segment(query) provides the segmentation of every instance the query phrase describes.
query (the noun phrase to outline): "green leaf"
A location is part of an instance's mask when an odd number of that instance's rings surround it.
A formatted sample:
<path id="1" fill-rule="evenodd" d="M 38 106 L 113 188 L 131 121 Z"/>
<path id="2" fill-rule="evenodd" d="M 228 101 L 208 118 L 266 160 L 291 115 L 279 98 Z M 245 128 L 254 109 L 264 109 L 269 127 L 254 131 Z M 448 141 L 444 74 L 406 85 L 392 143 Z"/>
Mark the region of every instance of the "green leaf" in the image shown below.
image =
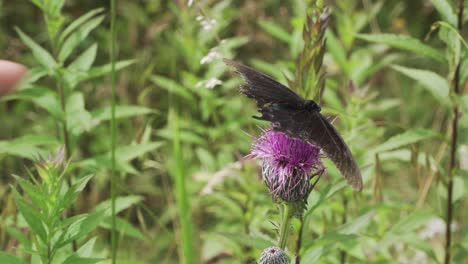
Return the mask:
<path id="1" fill-rule="evenodd" d="M 71 255 L 61 264 L 94 264 L 100 262 L 104 260 L 103 258 L 84 258 L 79 256 L 76 253 Z"/>
<path id="2" fill-rule="evenodd" d="M 89 131 L 93 127 L 91 115 L 85 108 L 85 104 L 84 95 L 80 92 L 74 92 L 67 100 L 66 109 L 68 126 L 68 130 L 75 135 L 80 135 L 84 131 Z"/>
<path id="3" fill-rule="evenodd" d="M 65 0 L 47 0 L 49 1 L 45 1 L 45 3 L 44 10 L 51 16 L 58 16 L 65 2 Z"/>
<path id="4" fill-rule="evenodd" d="M 279 40 L 289 44 L 291 41 L 291 37 L 289 33 L 276 23 L 269 21 L 261 20 L 257 22 L 259 24 L 261 28 L 274 37 Z"/>
<path id="5" fill-rule="evenodd" d="M 85 71 L 89 70 L 92 65 L 93 64 L 96 57 L 98 45 L 95 43 L 92 45 L 85 51 L 74 60 L 68 67 L 68 69 L 78 71 Z"/>
<path id="6" fill-rule="evenodd" d="M 92 255 L 94 246 L 97 238 L 95 237 L 93 237 L 83 245 L 77 250 L 77 254 L 81 257 L 85 257 L 89 258 Z"/>
<path id="7" fill-rule="evenodd" d="M 358 34 L 357 37 L 358 38 L 371 42 L 383 44 L 399 49 L 410 51 L 428 58 L 430 58 L 442 63 L 446 64 L 447 62 L 444 57 L 440 52 L 433 48 L 423 43 L 419 40 L 408 36 L 389 34 Z"/>
<path id="8" fill-rule="evenodd" d="M 12 227 L 8 226 L 7 225 L 6 230 L 8 233 L 9 234 L 21 243 L 21 244 L 25 249 L 26 250 L 32 250 L 32 244 L 31 239 L 22 232 Z M 1 261 L 0 263 L 2 263 Z"/>
<path id="9" fill-rule="evenodd" d="M 337 230 L 338 233 L 343 234 L 353 234 L 357 233 L 357 231 L 367 224 L 368 224 L 370 220 L 374 217 L 375 213 L 374 211 L 371 211 L 359 217 L 348 222 L 342 226 Z"/>
<path id="10" fill-rule="evenodd" d="M 63 120 L 63 114 L 61 106 L 58 98 L 55 92 L 50 90 L 49 88 L 37 85 L 33 85 L 25 89 L 21 90 L 11 94 L 12 95 L 5 96 L 4 100 L 30 100 L 35 104 L 42 108 L 52 115 L 56 120 Z"/>
<path id="11" fill-rule="evenodd" d="M 431 130 L 423 129 L 413 129 L 394 136 L 390 138 L 382 144 L 371 150 L 373 153 L 384 152 L 392 150 L 398 148 L 424 140 L 437 137 L 440 138 L 444 137 L 441 134 Z"/>
<path id="12" fill-rule="evenodd" d="M 19 177 L 15 175 L 14 176 L 17 182 L 21 187 L 21 188 L 29 197 L 33 203 L 43 210 L 47 209 L 45 201 L 47 201 L 46 197 L 41 193 L 39 188 L 30 182 Z"/>
<path id="13" fill-rule="evenodd" d="M 347 60 L 346 55 L 346 51 L 339 41 L 330 29 L 326 33 L 326 42 L 327 48 L 329 52 L 332 56 L 335 62 L 338 64 L 345 74 L 349 74 L 350 69 L 349 69 Z"/>
<path id="14" fill-rule="evenodd" d="M 453 25 L 457 25 L 457 17 L 453 10 L 453 9 L 449 2 L 446 1 L 448 0 L 431 0 L 432 3 L 437 10 L 441 15 L 443 19 L 447 21 L 451 24 Z"/>
<path id="15" fill-rule="evenodd" d="M 46 50 L 35 42 L 18 28 L 15 28 L 21 39 L 31 50 L 38 63 L 50 70 L 51 69 L 56 65 L 56 63 L 51 54 Z"/>
<path id="16" fill-rule="evenodd" d="M 162 146 L 162 143 L 153 142 L 151 143 L 139 144 L 135 145 L 118 147 L 116 150 L 116 157 L 117 165 L 118 169 L 126 172 L 130 169 L 130 173 L 136 173 L 133 169 L 126 167 L 127 162 L 141 156 L 146 153 L 154 150 Z M 110 151 L 108 153 L 101 155 L 75 163 L 78 167 L 90 169 L 111 169 Z"/>
<path id="17" fill-rule="evenodd" d="M 100 224 L 101 224 L 105 217 L 104 211 L 98 211 L 93 213 L 77 219 L 76 221 L 70 224 L 70 225 L 64 234 L 64 240 L 58 244 L 57 248 L 59 248 L 71 242 L 71 241 L 80 239 L 87 235 L 92 231 Z"/>
<path id="18" fill-rule="evenodd" d="M 144 234 L 124 219 L 120 218 L 116 218 L 116 231 L 120 233 L 121 236 L 128 236 L 136 238 L 141 240 L 145 240 L 145 238 Z M 100 226 L 101 227 L 111 230 L 112 228 L 112 218 L 108 216 Z"/>
<path id="19" fill-rule="evenodd" d="M 111 72 L 111 64 L 105 64 L 107 65 L 93 67 L 89 69 L 86 76 L 83 77 L 79 79 L 79 82 L 91 79 L 105 75 Z M 120 70 L 131 65 L 131 64 L 135 63 L 135 60 L 127 60 L 123 61 L 120 61 L 116 63 L 115 67 L 116 71 Z"/>
<path id="20" fill-rule="evenodd" d="M 435 99 L 439 101 L 442 105 L 446 106 L 450 106 L 451 104 L 449 96 L 449 84 L 444 78 L 437 74 L 431 71 L 404 67 L 396 65 L 390 66 L 395 70 L 417 81 L 432 94 Z"/>
<path id="21" fill-rule="evenodd" d="M 73 203 L 86 186 L 86 185 L 93 176 L 94 175 L 89 175 L 79 179 L 74 183 L 72 185 L 67 191 L 60 201 L 59 202 L 57 210 L 57 213 L 60 212 L 65 209 L 69 208 Z"/>
<path id="22" fill-rule="evenodd" d="M 59 61 L 64 62 L 77 46 L 88 36 L 90 32 L 98 26 L 104 19 L 104 15 L 101 15 L 90 20 L 85 23 L 68 37 L 63 44 L 60 49 L 58 57 Z"/>
<path id="23" fill-rule="evenodd" d="M 0 251 L 0 263 L 11 264 L 25 264 L 27 263 L 17 257 Z"/>
<path id="24" fill-rule="evenodd" d="M 17 191 L 13 188 L 14 197 L 19 210 L 28 224 L 34 234 L 39 236 L 43 243 L 46 243 L 47 239 L 47 233 L 42 220 L 40 213 L 32 206 L 25 201 Z"/>
<path id="25" fill-rule="evenodd" d="M 232 233 L 218 232 L 216 233 L 220 235 L 230 239 L 242 245 L 243 245 L 257 249 L 262 250 L 273 245 L 274 244 L 270 241 L 260 237 L 253 236 L 247 235 L 240 233 Z"/>
<path id="26" fill-rule="evenodd" d="M 81 16 L 70 24 L 61 34 L 59 38 L 59 42 L 61 46 L 66 37 L 74 31 L 84 23 L 93 17 L 101 13 L 106 9 L 102 8 L 98 8 L 92 10 Z"/>
<path id="27" fill-rule="evenodd" d="M 387 233 L 399 235 L 397 234 L 403 234 L 414 231 L 415 230 L 423 225 L 429 220 L 433 217 L 433 215 L 427 212 L 417 211 L 402 219 L 392 227 L 390 231 Z"/>
<path id="28" fill-rule="evenodd" d="M 59 143 L 54 138 L 49 135 L 33 134 L 35 135 L 26 135 L 18 138 L 2 141 L 0 141 L 0 154 L 7 154 L 27 158 L 32 159 L 36 159 L 47 154 L 42 150 L 38 146 L 49 145 L 55 145 Z"/>
<path id="29" fill-rule="evenodd" d="M 154 75 L 150 77 L 150 78 L 152 82 L 171 93 L 178 95 L 183 98 L 184 98 L 192 103 L 196 102 L 195 101 L 194 95 L 190 92 L 190 90 L 171 79 L 167 78 L 163 76 Z"/>
<path id="30" fill-rule="evenodd" d="M 126 118 L 134 116 L 144 115 L 152 113 L 156 112 L 155 111 L 149 108 L 140 106 L 126 105 L 118 105 L 117 107 L 116 105 L 116 110 L 115 117 L 118 119 L 122 118 Z M 100 122 L 108 120 L 112 119 L 111 118 L 111 106 L 109 106 L 93 111 L 91 114 L 95 122 Z"/>
<path id="31" fill-rule="evenodd" d="M 131 195 L 129 196 L 121 197 L 117 197 L 116 200 L 116 213 L 118 213 L 128 208 L 133 205 L 138 203 L 143 200 L 143 196 Z M 111 200 L 107 200 L 103 202 L 101 202 L 98 206 L 97 205 L 95 210 L 98 211 L 104 211 L 106 216 L 110 216 L 111 214 Z"/>
<path id="32" fill-rule="evenodd" d="M 301 257 L 301 262 L 306 263 L 318 263 L 319 258 L 322 256 L 325 250 L 325 247 L 323 246 L 316 246 L 318 247 L 313 247 L 309 249 L 304 253 L 302 259 Z"/>

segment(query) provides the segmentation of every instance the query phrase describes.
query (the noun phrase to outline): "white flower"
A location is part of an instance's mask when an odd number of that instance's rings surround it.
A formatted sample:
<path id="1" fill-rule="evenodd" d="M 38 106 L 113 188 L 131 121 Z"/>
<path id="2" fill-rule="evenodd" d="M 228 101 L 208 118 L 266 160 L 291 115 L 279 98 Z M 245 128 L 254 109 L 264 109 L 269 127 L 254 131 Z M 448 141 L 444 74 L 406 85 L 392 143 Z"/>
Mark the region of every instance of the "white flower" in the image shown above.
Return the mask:
<path id="1" fill-rule="evenodd" d="M 200 61 L 200 64 L 206 64 L 212 62 L 213 60 L 222 58 L 221 54 L 218 52 L 216 48 L 212 48 L 207 55 L 203 57 Z"/>
<path id="2" fill-rule="evenodd" d="M 197 89 L 198 88 L 202 86 L 203 86 L 208 89 L 213 89 L 215 86 L 220 85 L 223 83 L 222 81 L 216 78 L 210 78 L 210 79 L 198 82 L 196 85 Z"/>
<path id="3" fill-rule="evenodd" d="M 193 0 L 188 0 L 188 5 L 190 8 L 193 3 Z"/>
<path id="4" fill-rule="evenodd" d="M 200 22 L 200 24 L 205 31 L 211 31 L 209 30 L 213 29 L 217 22 L 215 19 L 210 19 L 203 16 L 198 16 L 197 15 L 196 20 Z"/>
<path id="5" fill-rule="evenodd" d="M 446 223 L 443 219 L 439 218 L 433 218 L 427 222 L 425 226 L 419 233 L 419 237 L 422 239 L 430 239 L 436 236 L 440 235 L 444 235 L 446 232 Z M 452 233 L 457 228 L 457 224 L 453 223 L 451 225 Z"/>

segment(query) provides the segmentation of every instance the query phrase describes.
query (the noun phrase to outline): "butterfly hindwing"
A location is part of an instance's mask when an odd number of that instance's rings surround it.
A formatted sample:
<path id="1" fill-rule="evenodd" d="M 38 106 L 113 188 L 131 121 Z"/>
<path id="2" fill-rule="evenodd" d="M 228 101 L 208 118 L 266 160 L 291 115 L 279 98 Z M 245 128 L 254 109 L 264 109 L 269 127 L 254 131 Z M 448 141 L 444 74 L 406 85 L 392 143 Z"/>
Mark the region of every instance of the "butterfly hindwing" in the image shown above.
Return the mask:
<path id="1" fill-rule="evenodd" d="M 287 107 L 280 105 L 271 105 L 260 110 L 262 114 L 261 119 L 267 121 L 271 122 L 273 129 L 287 134 L 292 137 L 298 138 L 311 144 L 318 146 L 335 165 L 353 188 L 360 191 L 362 188 L 362 180 L 359 168 L 351 152 L 342 138 L 332 125 L 318 111 L 300 110 Z"/>

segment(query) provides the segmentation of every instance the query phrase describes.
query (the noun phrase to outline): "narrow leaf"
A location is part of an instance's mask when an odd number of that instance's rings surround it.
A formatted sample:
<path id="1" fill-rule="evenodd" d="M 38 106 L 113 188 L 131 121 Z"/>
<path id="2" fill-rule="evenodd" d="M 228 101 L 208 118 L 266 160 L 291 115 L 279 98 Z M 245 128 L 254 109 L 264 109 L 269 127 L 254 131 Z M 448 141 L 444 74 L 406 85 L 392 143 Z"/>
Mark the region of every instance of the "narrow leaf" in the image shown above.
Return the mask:
<path id="1" fill-rule="evenodd" d="M 437 10 L 441 15 L 443 19 L 447 21 L 452 25 L 456 25 L 457 23 L 457 17 L 452 7 L 448 1 L 446 0 L 431 0 L 432 3 Z"/>
<path id="2" fill-rule="evenodd" d="M 62 33 L 59 38 L 59 42 L 60 44 L 64 41 L 66 37 L 74 31 L 81 25 L 91 18 L 101 13 L 106 9 L 103 8 L 96 8 L 98 9 L 94 9 L 83 15 L 71 23 Z"/>
<path id="3" fill-rule="evenodd" d="M 373 149 L 372 152 L 376 153 L 379 152 L 385 152 L 411 144 L 415 143 L 419 141 L 428 139 L 436 137 L 441 137 L 443 136 L 434 131 L 425 129 L 413 129 L 397 135 L 392 137 L 382 144 Z"/>
<path id="4" fill-rule="evenodd" d="M 423 43 L 419 40 L 415 38 L 407 36 L 390 34 L 358 34 L 357 37 L 358 38 L 371 42 L 383 44 L 399 49 L 410 51 L 423 56 L 429 58 L 433 59 L 441 63 L 446 63 L 444 56 L 437 50 Z"/>
<path id="5" fill-rule="evenodd" d="M 83 71 L 87 71 L 92 65 L 93 64 L 96 57 L 98 45 L 95 43 L 92 45 L 85 51 L 74 60 L 68 67 L 70 70 Z"/>
<path id="6" fill-rule="evenodd" d="M 89 33 L 99 25 L 104 19 L 104 15 L 96 17 L 90 20 L 84 24 L 67 38 L 61 47 L 59 53 L 58 58 L 61 62 L 65 61 L 68 57 L 79 44 L 87 37 Z"/>
<path id="7" fill-rule="evenodd" d="M 2 252 L 0 252 L 0 263 L 11 264 L 26 264 L 26 262 L 25 262 L 19 258 L 15 256 Z"/>
<path id="8" fill-rule="evenodd" d="M 390 66 L 395 70 L 407 76 L 408 77 L 417 81 L 433 95 L 435 99 L 439 101 L 442 105 L 446 106 L 450 106 L 451 104 L 449 96 L 449 84 L 444 78 L 437 74 L 431 71 L 404 67 L 396 65 Z"/>
<path id="9" fill-rule="evenodd" d="M 19 35 L 21 39 L 31 50 L 38 63 L 48 69 L 52 69 L 54 67 L 56 63 L 51 54 L 19 29 L 20 28 L 16 28 L 16 30 Z"/>

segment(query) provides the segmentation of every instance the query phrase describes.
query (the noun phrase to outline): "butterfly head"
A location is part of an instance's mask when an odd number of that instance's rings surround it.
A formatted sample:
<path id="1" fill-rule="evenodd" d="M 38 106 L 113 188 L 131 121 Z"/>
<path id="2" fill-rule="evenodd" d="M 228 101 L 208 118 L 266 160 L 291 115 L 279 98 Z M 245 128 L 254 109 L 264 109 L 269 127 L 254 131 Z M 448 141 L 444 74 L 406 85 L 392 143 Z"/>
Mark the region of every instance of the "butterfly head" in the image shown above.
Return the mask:
<path id="1" fill-rule="evenodd" d="M 305 100 L 304 108 L 310 111 L 315 111 L 319 112 L 321 111 L 321 107 L 315 102 L 312 100 L 307 100 L 306 102 Z"/>

